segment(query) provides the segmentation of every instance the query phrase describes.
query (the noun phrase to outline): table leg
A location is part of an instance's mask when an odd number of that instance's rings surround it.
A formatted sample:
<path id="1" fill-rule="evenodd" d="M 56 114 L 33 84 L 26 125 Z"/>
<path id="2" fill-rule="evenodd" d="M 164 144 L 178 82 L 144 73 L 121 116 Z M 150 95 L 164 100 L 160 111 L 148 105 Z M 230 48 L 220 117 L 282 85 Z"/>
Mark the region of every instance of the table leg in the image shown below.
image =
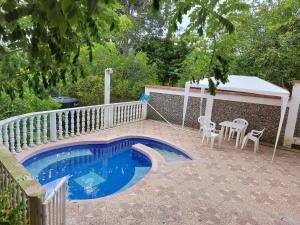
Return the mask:
<path id="1" fill-rule="evenodd" d="M 221 145 L 223 137 L 224 130 L 224 126 L 222 126 L 221 129 L 219 136 L 218 145 L 219 149 L 221 146 Z"/>
<path id="2" fill-rule="evenodd" d="M 225 130 L 224 140 L 227 140 L 228 131 L 228 127 L 226 127 Z"/>
<path id="3" fill-rule="evenodd" d="M 238 148 L 240 138 L 241 134 L 241 131 L 238 130 L 237 133 L 236 141 L 235 148 Z"/>

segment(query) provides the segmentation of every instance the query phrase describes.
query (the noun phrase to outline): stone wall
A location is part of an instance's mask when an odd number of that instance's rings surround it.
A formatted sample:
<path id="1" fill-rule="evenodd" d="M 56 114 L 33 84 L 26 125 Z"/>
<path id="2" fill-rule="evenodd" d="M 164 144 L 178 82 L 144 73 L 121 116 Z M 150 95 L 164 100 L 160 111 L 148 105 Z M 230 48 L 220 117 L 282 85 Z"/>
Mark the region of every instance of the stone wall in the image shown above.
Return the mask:
<path id="1" fill-rule="evenodd" d="M 249 122 L 248 131 L 255 129 L 260 130 L 266 127 L 266 130 L 262 138 L 262 141 L 274 144 L 276 137 L 280 115 L 280 106 L 274 106 L 258 104 L 219 100 L 214 100 L 212 115 L 212 120 L 218 124 L 219 122 L 227 120 L 232 120 L 236 118 L 244 118 Z M 175 95 L 155 93 L 151 93 L 150 104 L 171 122 L 177 124 L 181 124 L 182 120 L 183 106 L 184 97 L 179 95 Z M 200 98 L 193 97 L 189 97 L 189 101 L 188 106 L 185 125 L 190 127 L 197 128 L 199 127 L 197 120 L 200 114 L 199 112 Z M 149 119 L 162 120 L 149 106 L 147 115 Z M 282 143 L 286 121 L 285 117 L 281 134 L 280 142 Z M 300 116 L 298 116 L 297 128 L 296 129 L 300 136 Z M 206 102 L 204 98 L 203 105 L 203 114 L 204 114 Z"/>
<path id="2" fill-rule="evenodd" d="M 183 105 L 184 101 L 184 97 L 179 95 L 163 94 L 155 93 L 151 93 L 151 97 L 149 103 L 170 122 L 176 124 L 181 125 L 182 123 Z M 199 125 L 197 121 L 200 114 L 200 98 L 190 97 L 189 99 L 187 112 L 186 117 L 185 125 L 191 127 L 195 128 L 199 128 Z M 147 114 L 147 118 L 157 120 L 163 120 L 155 111 L 148 107 Z M 206 99 L 203 99 L 202 110 L 202 116 L 205 113 Z"/>

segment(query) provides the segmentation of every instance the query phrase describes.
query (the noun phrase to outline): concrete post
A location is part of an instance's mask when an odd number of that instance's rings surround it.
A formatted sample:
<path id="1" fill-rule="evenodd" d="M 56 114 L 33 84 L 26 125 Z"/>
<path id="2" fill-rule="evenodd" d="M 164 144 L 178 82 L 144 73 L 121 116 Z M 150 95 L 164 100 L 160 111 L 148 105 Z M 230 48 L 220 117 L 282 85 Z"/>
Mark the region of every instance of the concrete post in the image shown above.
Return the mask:
<path id="1" fill-rule="evenodd" d="M 205 112 L 205 116 L 211 120 L 212 114 L 213 105 L 214 101 L 214 96 L 210 95 L 209 95 L 208 99 L 207 97 Z"/>
<path id="2" fill-rule="evenodd" d="M 113 72 L 112 68 L 109 68 L 105 69 L 105 87 L 104 100 L 104 104 L 110 104 L 110 79 L 111 75 Z M 104 123 L 105 128 L 112 127 L 112 123 L 113 119 L 111 114 L 112 112 L 112 106 L 106 106 L 104 110 L 104 117 L 105 125 Z"/>
<path id="3" fill-rule="evenodd" d="M 293 87 L 289 110 L 288 115 L 287 121 L 284 138 L 284 146 L 289 147 L 293 144 L 294 140 L 294 136 L 295 128 L 297 120 L 298 113 L 300 101 L 300 81 L 295 81 L 295 83 Z"/>
<path id="4" fill-rule="evenodd" d="M 104 104 L 110 104 L 110 77 L 113 72 L 112 68 L 107 68 L 105 71 L 105 87 L 104 100 Z"/>
<path id="5" fill-rule="evenodd" d="M 57 140 L 57 133 L 56 118 L 56 112 L 51 112 L 50 115 L 50 139 L 53 143 L 54 142 Z"/>

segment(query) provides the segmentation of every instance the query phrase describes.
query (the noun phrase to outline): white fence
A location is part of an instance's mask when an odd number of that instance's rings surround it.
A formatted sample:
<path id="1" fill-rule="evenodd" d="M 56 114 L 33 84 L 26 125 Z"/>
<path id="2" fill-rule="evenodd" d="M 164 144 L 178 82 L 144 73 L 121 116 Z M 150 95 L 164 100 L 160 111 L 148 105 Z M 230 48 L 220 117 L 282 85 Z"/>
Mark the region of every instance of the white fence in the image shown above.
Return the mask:
<path id="1" fill-rule="evenodd" d="M 117 103 L 113 104 L 90 106 L 57 110 L 31 113 L 14 117 L 0 121 L 0 146 L 2 146 L 14 153 L 20 152 L 25 149 L 60 139 L 68 138 L 85 134 L 131 122 L 138 121 L 146 118 L 147 104 L 140 101 L 134 101 L 136 102 Z"/>
<path id="2" fill-rule="evenodd" d="M 65 176 L 57 185 L 53 191 L 46 199 L 43 203 L 42 206 L 42 225 L 65 225 L 66 223 L 66 201 L 68 185 L 67 184 L 67 179 Z"/>

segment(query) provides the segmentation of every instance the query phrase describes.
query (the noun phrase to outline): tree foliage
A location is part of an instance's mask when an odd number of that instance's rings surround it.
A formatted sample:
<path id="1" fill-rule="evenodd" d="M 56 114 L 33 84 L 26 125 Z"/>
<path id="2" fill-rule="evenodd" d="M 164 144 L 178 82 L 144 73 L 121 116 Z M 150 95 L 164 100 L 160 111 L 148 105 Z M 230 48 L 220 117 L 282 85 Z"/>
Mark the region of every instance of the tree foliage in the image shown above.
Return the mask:
<path id="1" fill-rule="evenodd" d="M 158 80 L 162 85 L 166 85 L 173 86 L 177 84 L 181 71 L 182 63 L 185 59 L 187 55 L 191 50 L 188 46 L 188 43 L 184 40 L 180 39 L 176 40 L 168 38 L 157 38 L 145 37 L 142 41 L 138 49 L 147 53 L 147 55 L 149 58 L 150 62 L 157 64 L 158 74 Z"/>

